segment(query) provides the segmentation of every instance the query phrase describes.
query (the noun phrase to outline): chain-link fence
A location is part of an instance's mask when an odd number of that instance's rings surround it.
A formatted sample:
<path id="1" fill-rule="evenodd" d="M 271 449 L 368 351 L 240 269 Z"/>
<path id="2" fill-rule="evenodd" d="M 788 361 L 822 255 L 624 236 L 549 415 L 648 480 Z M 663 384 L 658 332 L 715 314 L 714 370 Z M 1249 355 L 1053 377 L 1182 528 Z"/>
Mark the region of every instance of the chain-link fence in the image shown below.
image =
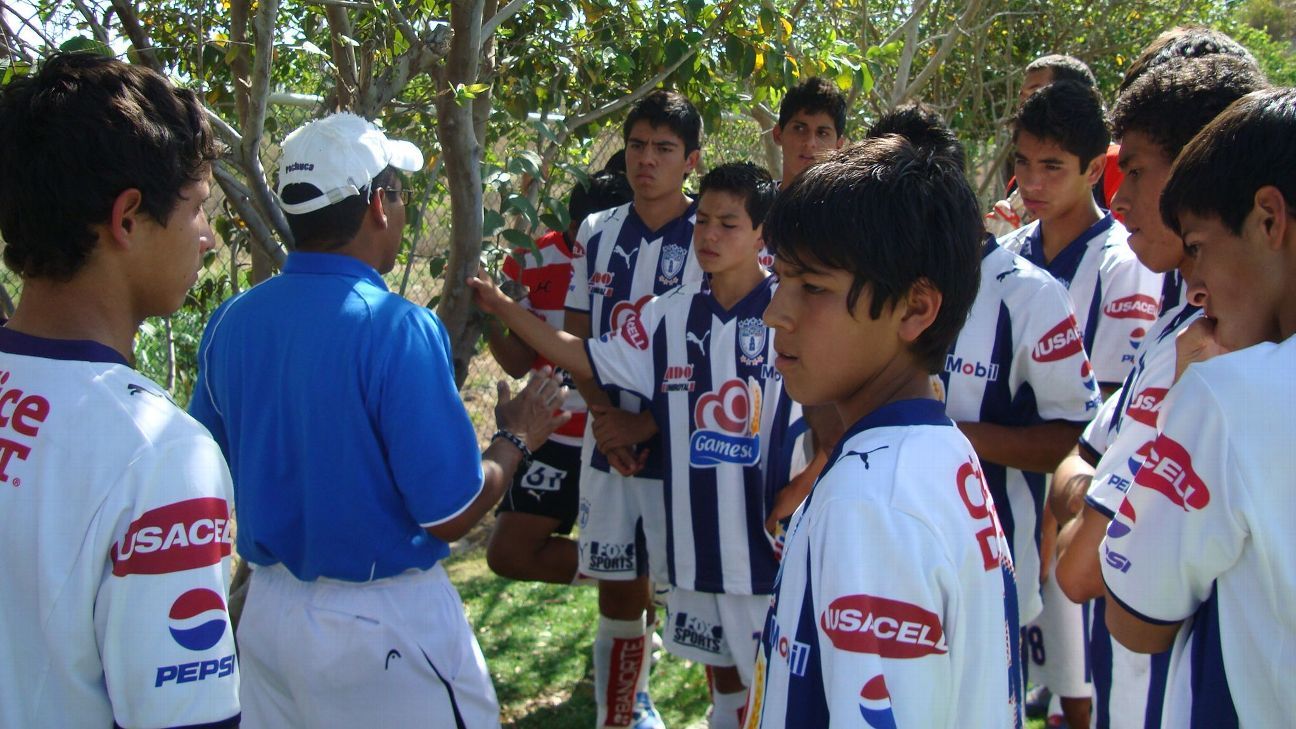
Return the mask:
<path id="1" fill-rule="evenodd" d="M 167 388 L 179 405 L 186 407 L 197 375 L 196 351 L 208 317 L 219 304 L 270 272 L 268 262 L 255 260 L 249 234 L 215 185 L 207 209 L 218 241 L 184 307 L 171 317 L 150 319 L 142 325 L 136 339 L 135 364 L 139 370 Z M 404 251 L 395 269 L 384 276 L 390 289 L 423 306 L 437 298 L 444 283 L 438 263 L 443 261 L 450 243 L 450 199 L 443 180 L 429 176 L 427 187 L 416 194 Z M 461 390 L 466 407 L 484 444 L 494 429 L 495 381 L 508 377 L 482 346 L 474 357 Z M 735 116 L 704 140 L 702 169 L 721 163 L 739 160 L 763 161 L 759 127 L 750 119 Z M 291 106 L 273 107 L 269 135 L 278 138 L 310 119 L 313 109 Z M 597 170 L 622 146 L 619 125 L 611 125 L 594 141 L 589 150 L 590 169 Z M 0 308 L 7 319 L 21 295 L 21 280 L 6 268 L 0 268 Z M 268 142 L 262 159 L 267 170 L 277 169 L 277 148 Z M 498 195 L 487 192 L 486 206 L 498 205 Z M 566 188 L 554 197 L 566 198 Z"/>

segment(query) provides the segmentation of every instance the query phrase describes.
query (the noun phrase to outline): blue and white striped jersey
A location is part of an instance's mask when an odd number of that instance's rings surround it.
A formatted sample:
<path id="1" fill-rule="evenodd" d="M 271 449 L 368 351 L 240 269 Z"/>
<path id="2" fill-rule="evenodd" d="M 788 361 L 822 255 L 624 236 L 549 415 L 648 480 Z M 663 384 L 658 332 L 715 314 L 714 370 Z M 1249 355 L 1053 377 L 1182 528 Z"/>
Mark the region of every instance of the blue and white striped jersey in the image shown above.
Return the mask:
<path id="1" fill-rule="evenodd" d="M 1296 337 L 1277 344 L 1263 343 L 1190 366 L 1166 396 L 1158 422 L 1158 432 L 1101 546 L 1103 576 L 1111 596 L 1129 611 L 1147 622 L 1165 624 L 1185 621 L 1173 650 L 1163 713 L 1163 727 L 1286 727 L 1296 713 L 1296 696 L 1289 683 L 1296 670 L 1296 610 L 1296 563 L 1288 557 L 1296 551 L 1293 492 L 1296 454 L 1291 445 L 1296 434 L 1289 407 L 1296 399 L 1291 373 L 1296 370 Z"/>
<path id="2" fill-rule="evenodd" d="M 1085 353 L 1067 290 L 1047 272 L 990 241 L 985 245 L 978 293 L 966 323 L 947 357 L 942 379 L 948 417 L 959 422 L 980 422 L 1021 427 L 1057 420 L 1085 423 L 1100 405 L 1098 389 Z M 1046 494 L 1046 474 L 1027 472 L 983 461 L 982 467 L 1017 569 L 1017 587 L 1022 624 L 1032 621 L 1042 610 L 1039 579 L 1039 522 Z"/>
<path id="3" fill-rule="evenodd" d="M 700 281 L 702 273 L 692 248 L 693 229 L 697 206 L 695 201 L 685 212 L 656 231 L 650 230 L 637 214 L 632 203 L 592 214 L 581 224 L 573 250 L 572 271 L 565 304 L 568 310 L 589 314 L 592 339 L 619 328 L 628 314 L 641 308 L 650 298 L 683 284 Z M 638 477 L 661 479 L 660 440 L 655 437 L 645 444 L 650 452 L 648 464 Z M 640 412 L 644 406 L 641 401 L 624 393 L 612 393 L 612 402 L 628 412 Z M 606 458 L 591 447 L 590 466 L 604 472 L 610 471 Z"/>
<path id="4" fill-rule="evenodd" d="M 766 478 L 766 469 L 784 450 L 784 441 L 800 419 L 800 406 L 781 396 L 782 378 L 773 366 L 773 332 L 760 320 L 775 288 L 770 276 L 727 311 L 698 283 L 682 286 L 648 302 L 640 312 L 627 314 L 620 328 L 586 344 L 600 386 L 617 386 L 648 400 L 663 439 L 665 468 L 666 564 L 671 585 L 695 591 L 744 595 L 771 593 L 778 564 L 763 527 L 780 484 Z M 661 527 L 645 523 L 645 530 Z"/>
<path id="5" fill-rule="evenodd" d="M 1161 274 L 1153 273 L 1140 263 L 1127 243 L 1128 232 L 1108 213 L 1056 255 L 1051 262 L 1044 262 L 1039 220 L 998 239 L 1000 245 L 1045 269 L 1068 288 L 1078 322 L 1084 335 L 1084 347 L 1101 385 L 1119 385 L 1131 368 L 1137 346 L 1159 314 L 1163 283 Z"/>
<path id="6" fill-rule="evenodd" d="M 1019 624 L 1011 558 L 974 450 L 934 400 L 909 400 L 889 404 L 871 413 L 847 430 L 810 495 L 794 515 L 774 598 L 759 648 L 747 713 L 749 727 L 1021 727 Z"/>

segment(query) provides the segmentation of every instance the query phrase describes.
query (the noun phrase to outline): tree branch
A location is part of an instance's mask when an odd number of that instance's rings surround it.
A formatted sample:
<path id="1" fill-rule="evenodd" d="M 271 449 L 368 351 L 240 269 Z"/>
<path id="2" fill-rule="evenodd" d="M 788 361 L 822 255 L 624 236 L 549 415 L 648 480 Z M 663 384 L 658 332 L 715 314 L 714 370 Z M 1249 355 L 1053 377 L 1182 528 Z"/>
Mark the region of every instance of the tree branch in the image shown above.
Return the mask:
<path id="1" fill-rule="evenodd" d="M 968 0 L 963 12 L 956 20 L 952 21 L 939 48 L 912 83 L 905 89 L 903 99 L 912 98 L 918 94 L 921 90 L 936 73 L 952 51 L 958 40 L 963 35 L 962 26 L 970 22 L 980 10 L 984 0 Z"/>
<path id="2" fill-rule="evenodd" d="M 258 208 L 253 201 L 253 193 L 235 175 L 226 161 L 220 159 L 213 167 L 213 174 L 228 200 L 247 226 L 253 240 L 270 259 L 279 267 L 283 265 L 286 255 Z"/>
<path id="3" fill-rule="evenodd" d="M 140 23 L 134 8 L 128 0 L 111 0 L 111 4 L 119 18 L 124 31 L 134 47 L 143 65 L 160 73 L 164 72 L 163 67 L 154 50 L 150 39 Z"/>
<path id="4" fill-rule="evenodd" d="M 506 6 L 495 13 L 488 20 L 482 24 L 481 33 L 482 43 L 488 42 L 498 27 L 518 12 L 529 0 L 512 0 Z"/>
<path id="5" fill-rule="evenodd" d="M 325 15 L 330 31 L 332 57 L 338 74 L 336 97 L 338 108 L 347 109 L 353 108 L 358 89 L 356 57 L 353 46 L 342 38 L 351 38 L 353 34 L 350 18 L 347 9 L 336 5 L 326 6 Z"/>
<path id="6" fill-rule="evenodd" d="M 218 136 L 229 148 L 237 153 L 242 149 L 242 137 L 234 128 L 227 123 L 212 110 L 204 105 L 203 109 L 210 125 L 216 131 Z"/>
<path id="7" fill-rule="evenodd" d="M 107 30 L 103 25 L 84 3 L 83 0 L 73 0 L 74 5 L 91 30 L 92 34 L 97 41 L 106 45 L 110 45 L 110 39 Z"/>

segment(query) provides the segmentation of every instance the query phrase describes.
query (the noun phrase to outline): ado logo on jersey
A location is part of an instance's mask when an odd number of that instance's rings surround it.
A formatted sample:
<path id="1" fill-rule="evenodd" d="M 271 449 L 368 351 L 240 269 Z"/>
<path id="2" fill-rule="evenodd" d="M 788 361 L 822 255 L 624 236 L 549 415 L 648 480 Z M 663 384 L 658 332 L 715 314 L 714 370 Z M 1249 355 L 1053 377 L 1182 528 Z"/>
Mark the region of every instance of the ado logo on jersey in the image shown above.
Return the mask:
<path id="1" fill-rule="evenodd" d="M 199 652 L 208 650 L 218 645 L 224 636 L 227 628 L 226 606 L 220 595 L 210 589 L 194 588 L 180 595 L 173 603 L 168 614 L 170 634 L 178 645 L 190 651 Z M 234 655 L 230 654 L 224 657 L 158 667 L 155 678 L 155 689 L 171 682 L 178 684 L 230 676 L 234 669 Z"/>
<path id="2" fill-rule="evenodd" d="M 913 604 L 871 595 L 856 594 L 836 598 L 821 615 L 821 626 L 836 649 L 852 652 L 878 655 L 885 658 L 906 659 L 945 654 L 948 650 L 940 618 L 937 614 Z"/>
<path id="3" fill-rule="evenodd" d="M 1157 416 L 1164 398 L 1167 392 L 1167 388 L 1158 388 L 1150 387 L 1143 390 L 1134 397 L 1127 408 L 1127 414 L 1136 421 L 1144 425 L 1155 428 L 1157 421 Z"/>
<path id="4" fill-rule="evenodd" d="M 1163 434 L 1154 441 L 1135 479 L 1136 484 L 1157 491 L 1185 510 L 1200 510 L 1207 506 L 1210 500 L 1210 494 L 1205 484 L 1193 469 L 1191 456 L 1182 445 Z"/>
<path id="5" fill-rule="evenodd" d="M 1032 359 L 1038 362 L 1050 362 L 1065 359 L 1083 350 L 1083 336 L 1074 316 L 1068 316 L 1045 334 L 1032 349 Z"/>
<path id="6" fill-rule="evenodd" d="M 223 498 L 205 497 L 182 501 L 148 511 L 132 522 L 120 541 L 116 542 L 111 551 L 112 573 L 119 577 L 134 574 L 165 574 L 214 565 L 231 554 L 232 537 L 227 502 Z"/>
<path id="7" fill-rule="evenodd" d="M 1135 294 L 1110 302 L 1104 309 L 1104 313 L 1109 317 L 1119 319 L 1138 319 L 1150 321 L 1156 321 L 1159 306 L 1157 300 L 1150 296 L 1143 294 Z"/>
<path id="8" fill-rule="evenodd" d="M 694 407 L 694 432 L 690 439 L 690 463 L 698 467 L 713 467 L 722 463 L 754 465 L 759 457 L 759 438 L 762 396 L 759 382 L 751 377 L 745 382 L 739 378 L 725 381 L 716 391 L 706 393 L 699 397 Z"/>
<path id="9" fill-rule="evenodd" d="M 896 729 L 897 725 L 892 709 L 891 699 L 883 674 L 878 674 L 868 681 L 861 690 L 859 707 L 863 718 L 869 726 L 875 729 Z"/>

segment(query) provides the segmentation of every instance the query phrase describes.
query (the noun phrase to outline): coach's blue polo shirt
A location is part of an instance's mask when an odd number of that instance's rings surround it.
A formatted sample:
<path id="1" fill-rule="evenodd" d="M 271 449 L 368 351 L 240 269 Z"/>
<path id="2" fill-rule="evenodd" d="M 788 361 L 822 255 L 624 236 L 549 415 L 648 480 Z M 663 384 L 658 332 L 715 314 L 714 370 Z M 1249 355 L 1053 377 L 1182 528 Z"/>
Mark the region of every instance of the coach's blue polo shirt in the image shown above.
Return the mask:
<path id="1" fill-rule="evenodd" d="M 431 566 L 449 554 L 448 545 L 428 534 L 423 527 L 441 523 L 461 512 L 481 490 L 482 472 L 475 432 L 455 386 L 448 334 L 432 312 L 388 291 L 380 275 L 367 264 L 346 255 L 293 252 L 281 274 L 226 302 L 212 315 L 199 350 L 199 374 L 190 408 L 192 415 L 207 426 L 226 454 L 234 479 L 239 554 L 256 565 L 284 564 L 299 580 L 326 578 L 363 582 Z"/>

